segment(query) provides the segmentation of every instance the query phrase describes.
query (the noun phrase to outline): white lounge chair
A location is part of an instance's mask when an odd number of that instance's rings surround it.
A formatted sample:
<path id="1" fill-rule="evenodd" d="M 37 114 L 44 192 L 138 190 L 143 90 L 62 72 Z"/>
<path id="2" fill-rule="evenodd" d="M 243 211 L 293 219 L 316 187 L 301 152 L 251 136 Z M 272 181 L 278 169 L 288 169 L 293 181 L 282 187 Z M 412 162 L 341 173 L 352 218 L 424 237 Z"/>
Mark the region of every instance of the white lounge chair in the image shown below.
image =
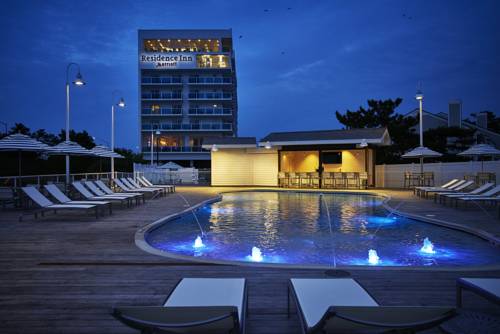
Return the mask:
<path id="1" fill-rule="evenodd" d="M 483 297 L 496 304 L 500 305 L 500 278 L 459 278 L 457 281 L 457 294 L 456 299 L 457 307 L 462 307 L 462 291 L 467 290 L 471 291 Z"/>
<path id="2" fill-rule="evenodd" d="M 179 281 L 162 306 L 135 306 L 113 307 L 112 314 L 115 318 L 127 325 L 144 333 L 188 333 L 192 334 L 201 333 L 245 333 L 245 328 L 247 305 L 247 291 L 245 278 L 184 278 Z"/>
<path id="3" fill-rule="evenodd" d="M 112 207 L 111 202 L 107 201 L 81 201 L 77 200 L 77 201 L 72 200 L 63 193 L 56 185 L 52 184 L 49 184 L 44 186 L 47 192 L 59 202 L 62 204 L 83 204 L 96 205 L 102 207 L 108 207 L 109 213 L 110 214 L 112 214 Z"/>
<path id="4" fill-rule="evenodd" d="M 160 185 L 151 183 L 148 179 L 143 176 L 138 176 L 137 179 L 143 186 L 149 186 L 158 187 L 162 187 L 166 189 L 170 192 L 175 192 L 175 185 Z"/>
<path id="5" fill-rule="evenodd" d="M 460 180 L 458 179 L 453 179 L 448 182 L 440 186 L 434 187 L 436 186 L 419 186 L 414 188 L 414 194 L 420 196 L 420 192 L 422 191 L 436 189 L 448 189 Z"/>
<path id="6" fill-rule="evenodd" d="M 289 291 L 295 302 L 303 333 L 380 333 L 392 330 L 396 332 L 401 331 L 417 331 L 432 328 L 455 315 L 455 308 L 449 307 L 392 306 L 394 307 L 380 306 L 374 298 L 356 281 L 350 278 L 338 278 L 334 279 L 290 279 Z"/>
<path id="7" fill-rule="evenodd" d="M 33 212 L 35 219 L 37 219 L 39 212 L 43 217 L 44 212 L 53 210 L 55 214 L 58 210 L 84 210 L 86 211 L 91 210 L 95 210 L 95 215 L 98 219 L 98 208 L 96 205 L 84 204 L 55 204 L 48 199 L 33 186 L 29 186 L 27 187 L 21 187 L 22 191 L 36 204 L 41 208 Z M 19 221 L 21 221 L 24 215 L 23 213 L 19 218 Z"/>
<path id="8" fill-rule="evenodd" d="M 140 204 L 140 197 L 142 197 L 142 194 L 122 193 L 114 193 L 108 194 L 103 191 L 95 184 L 91 181 L 85 181 L 84 183 L 85 185 L 90 191 L 91 192 L 97 196 L 105 196 L 103 197 L 110 196 L 115 196 L 127 198 L 134 199 L 136 200 L 136 204 Z"/>
<path id="9" fill-rule="evenodd" d="M 451 198 L 458 197 L 473 195 L 479 195 L 484 192 L 493 187 L 495 185 L 492 183 L 485 183 L 479 187 L 469 192 L 453 192 L 447 193 L 449 192 L 441 193 L 436 193 L 434 198 L 440 201 L 438 202 L 446 204 L 446 202 L 447 198 Z"/>
<path id="10" fill-rule="evenodd" d="M 429 190 L 424 192 L 426 198 L 430 197 L 429 196 L 429 194 L 434 193 L 434 194 L 439 193 L 457 193 L 465 189 L 474 185 L 474 181 L 466 181 L 457 186 L 453 186 L 448 189 L 442 190 L 434 189 L 436 190 Z"/>
<path id="11" fill-rule="evenodd" d="M 137 192 L 141 193 L 150 194 L 153 199 L 159 192 L 155 190 L 143 188 L 140 189 L 134 188 L 130 185 L 128 185 L 122 180 L 121 180 L 117 178 L 113 179 L 114 182 L 122 191 L 127 192 Z"/>
<path id="12" fill-rule="evenodd" d="M 95 200 L 100 201 L 104 200 L 106 201 L 119 202 L 122 206 L 125 202 L 129 208 L 130 205 L 131 199 L 131 198 L 123 196 L 107 196 L 109 195 L 101 196 L 96 196 L 89 191 L 81 182 L 73 182 L 72 184 L 75 189 L 85 198 L 88 200 Z"/>
<path id="13" fill-rule="evenodd" d="M 465 180 L 458 180 L 458 181 L 449 186 L 445 188 L 437 187 L 427 187 L 427 189 L 421 189 L 419 193 L 419 196 L 422 197 L 427 197 L 427 193 L 429 192 L 436 191 L 443 191 L 441 190 L 448 191 L 453 190 L 460 186 L 466 182 L 468 182 Z"/>
<path id="14" fill-rule="evenodd" d="M 115 192 L 110 188 L 103 182 L 101 180 L 98 180 L 94 181 L 98 188 L 100 188 L 105 194 L 110 195 L 128 196 L 133 197 L 142 198 L 143 203 L 145 203 L 145 197 L 144 193 L 126 192 Z"/>
<path id="15" fill-rule="evenodd" d="M 129 184 L 135 188 L 144 188 L 149 189 L 156 190 L 165 194 L 167 193 L 167 190 L 164 188 L 160 187 L 156 187 L 144 186 L 140 185 L 131 178 L 125 178 L 126 182 L 127 180 Z"/>

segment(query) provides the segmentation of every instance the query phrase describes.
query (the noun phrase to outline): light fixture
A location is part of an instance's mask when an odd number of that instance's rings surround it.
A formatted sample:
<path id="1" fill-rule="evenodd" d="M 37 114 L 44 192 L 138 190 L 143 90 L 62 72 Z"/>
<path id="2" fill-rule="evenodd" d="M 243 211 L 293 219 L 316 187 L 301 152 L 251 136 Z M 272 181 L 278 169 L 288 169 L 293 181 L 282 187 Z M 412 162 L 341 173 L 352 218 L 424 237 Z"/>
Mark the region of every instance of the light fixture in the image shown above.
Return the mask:
<path id="1" fill-rule="evenodd" d="M 158 135 L 160 135 L 162 133 L 158 130 L 156 130 L 155 134 Z"/>
<path id="2" fill-rule="evenodd" d="M 359 147 L 363 148 L 368 146 L 367 140 L 366 139 L 362 139 L 359 145 Z"/>
<path id="3" fill-rule="evenodd" d="M 80 72 L 78 72 L 75 80 L 73 83 L 78 86 L 82 86 L 85 85 L 85 81 L 84 83 L 82 76 Z"/>
<path id="4" fill-rule="evenodd" d="M 421 90 L 419 89 L 418 89 L 416 94 L 415 96 L 416 100 L 423 100 L 424 96 Z"/>
<path id="5" fill-rule="evenodd" d="M 214 152 L 217 152 L 218 150 L 218 148 L 216 144 L 213 144 L 211 149 L 213 153 Z"/>
<path id="6" fill-rule="evenodd" d="M 265 148 L 267 149 L 271 149 L 272 147 L 271 143 L 268 141 L 265 143 Z"/>
<path id="7" fill-rule="evenodd" d="M 126 107 L 125 106 L 125 103 L 123 98 L 120 98 L 120 99 L 117 105 L 122 108 Z"/>

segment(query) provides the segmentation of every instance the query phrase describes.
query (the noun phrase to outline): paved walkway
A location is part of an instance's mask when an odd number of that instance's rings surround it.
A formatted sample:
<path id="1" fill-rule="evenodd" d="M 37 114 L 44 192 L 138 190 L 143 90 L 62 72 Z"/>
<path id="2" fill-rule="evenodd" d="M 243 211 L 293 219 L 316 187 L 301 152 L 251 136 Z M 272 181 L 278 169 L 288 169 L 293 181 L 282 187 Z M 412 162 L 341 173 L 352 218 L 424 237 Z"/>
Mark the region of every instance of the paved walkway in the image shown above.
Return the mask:
<path id="1" fill-rule="evenodd" d="M 159 305 L 180 277 L 246 277 L 249 283 L 249 304 L 248 333 L 300 333 L 297 316 L 286 317 L 286 282 L 291 277 L 324 277 L 324 270 L 282 269 L 200 264 L 150 255 L 134 246 L 134 235 L 136 230 L 164 216 L 184 209 L 184 202 L 178 195 L 170 195 L 131 209 L 115 210 L 114 214 L 98 219 L 76 213 L 49 215 L 36 221 L 28 217 L 22 222 L 17 222 L 18 212 L 0 211 L 0 333 L 135 333 L 112 318 L 109 314 L 111 305 Z M 455 280 L 459 277 L 500 277 L 500 270 L 451 271 L 438 269 L 432 271 L 415 269 L 389 270 L 374 268 L 369 270 L 357 269 L 351 271 L 352 276 L 360 281 L 382 305 L 453 305 L 455 300 Z M 451 210 L 411 197 L 408 192 L 384 191 L 393 197 L 389 204 L 396 206 L 403 201 L 398 209 L 418 212 L 424 211 L 443 217 Z M 478 211 L 466 210 L 452 216 L 457 222 L 483 228 L 498 235 L 493 228 L 500 222 Z M 179 187 L 178 191 L 194 204 L 213 196 L 220 191 L 229 191 L 229 188 L 191 187 Z M 500 311 L 479 297 L 465 293 L 465 307 L 492 312 Z"/>

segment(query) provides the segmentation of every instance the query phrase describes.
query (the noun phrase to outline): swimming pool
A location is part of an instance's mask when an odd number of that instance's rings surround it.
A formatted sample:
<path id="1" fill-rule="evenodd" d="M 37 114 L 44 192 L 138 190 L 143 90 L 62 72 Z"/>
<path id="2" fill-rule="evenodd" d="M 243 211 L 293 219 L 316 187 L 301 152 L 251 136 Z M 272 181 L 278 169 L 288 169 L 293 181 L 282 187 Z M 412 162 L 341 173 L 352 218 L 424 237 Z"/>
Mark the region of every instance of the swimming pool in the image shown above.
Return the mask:
<path id="1" fill-rule="evenodd" d="M 391 214 L 383 206 L 383 197 L 366 194 L 302 192 L 278 191 L 250 191 L 224 194 L 221 201 L 205 205 L 195 210 L 196 217 L 189 213 L 157 225 L 145 234 L 145 240 L 152 247 L 165 252 L 208 260 L 320 266 L 330 267 L 344 266 L 471 266 L 496 265 L 500 263 L 500 249 L 475 236 L 462 232 Z M 425 237 L 431 242 L 422 250 Z"/>

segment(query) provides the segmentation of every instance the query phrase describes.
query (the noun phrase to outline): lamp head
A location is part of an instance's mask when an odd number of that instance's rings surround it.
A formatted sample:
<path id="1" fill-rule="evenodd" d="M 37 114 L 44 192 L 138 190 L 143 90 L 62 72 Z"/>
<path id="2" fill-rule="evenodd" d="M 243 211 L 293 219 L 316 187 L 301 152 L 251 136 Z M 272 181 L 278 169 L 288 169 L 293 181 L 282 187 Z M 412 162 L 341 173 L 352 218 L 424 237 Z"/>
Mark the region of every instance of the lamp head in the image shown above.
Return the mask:
<path id="1" fill-rule="evenodd" d="M 359 147 L 363 148 L 368 146 L 367 140 L 366 139 L 362 139 L 359 145 Z"/>
<path id="2" fill-rule="evenodd" d="M 160 135 L 162 133 L 158 130 L 156 130 L 155 134 L 158 135 Z"/>
<path id="3" fill-rule="evenodd" d="M 424 96 L 421 90 L 419 90 L 421 89 L 417 90 L 417 92 L 415 96 L 416 100 L 423 100 Z"/>
<path id="4" fill-rule="evenodd" d="M 77 86 L 81 86 L 85 85 L 85 81 L 84 83 L 82 76 L 80 72 L 78 72 L 76 76 L 75 81 L 73 83 Z"/>
<path id="5" fill-rule="evenodd" d="M 121 97 L 117 105 L 122 108 L 124 108 L 126 104 L 125 103 L 124 99 L 122 98 Z"/>
<path id="6" fill-rule="evenodd" d="M 271 143 L 268 141 L 265 143 L 265 148 L 267 149 L 271 149 L 272 147 Z"/>
<path id="7" fill-rule="evenodd" d="M 213 153 L 214 152 L 217 152 L 218 150 L 218 148 L 216 144 L 213 144 L 211 149 Z"/>

